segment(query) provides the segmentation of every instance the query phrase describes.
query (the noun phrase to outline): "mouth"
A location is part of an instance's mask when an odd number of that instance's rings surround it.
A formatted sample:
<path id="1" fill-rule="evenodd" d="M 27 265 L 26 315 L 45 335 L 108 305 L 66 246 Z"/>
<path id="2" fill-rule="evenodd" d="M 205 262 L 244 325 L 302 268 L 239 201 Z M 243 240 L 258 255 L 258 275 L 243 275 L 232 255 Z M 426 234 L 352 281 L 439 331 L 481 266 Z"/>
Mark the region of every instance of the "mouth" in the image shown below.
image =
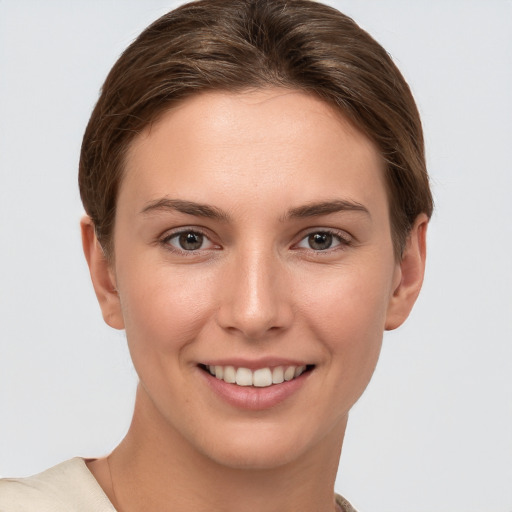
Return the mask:
<path id="1" fill-rule="evenodd" d="M 225 382 L 236 386 L 247 387 L 265 388 L 291 381 L 296 379 L 305 373 L 312 371 L 315 365 L 284 365 L 272 367 L 265 367 L 252 370 L 248 368 L 242 367 L 200 364 L 200 368 L 214 377 Z"/>

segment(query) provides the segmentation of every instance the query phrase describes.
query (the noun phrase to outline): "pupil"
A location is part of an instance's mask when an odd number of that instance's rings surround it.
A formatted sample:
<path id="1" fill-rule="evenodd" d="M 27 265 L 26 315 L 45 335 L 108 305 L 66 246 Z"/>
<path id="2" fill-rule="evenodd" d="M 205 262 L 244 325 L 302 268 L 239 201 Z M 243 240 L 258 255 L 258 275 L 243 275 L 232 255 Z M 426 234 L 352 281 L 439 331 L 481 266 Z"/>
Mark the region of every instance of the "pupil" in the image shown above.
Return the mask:
<path id="1" fill-rule="evenodd" d="M 308 238 L 309 243 L 310 247 L 316 250 L 325 250 L 329 248 L 332 244 L 332 235 L 328 233 L 314 233 L 316 234 L 311 234 Z"/>
<path id="2" fill-rule="evenodd" d="M 202 245 L 203 241 L 203 235 L 198 233 L 194 233 L 188 232 L 190 233 L 184 233 L 179 236 L 179 242 L 181 247 L 186 250 L 195 250 L 199 249 Z"/>

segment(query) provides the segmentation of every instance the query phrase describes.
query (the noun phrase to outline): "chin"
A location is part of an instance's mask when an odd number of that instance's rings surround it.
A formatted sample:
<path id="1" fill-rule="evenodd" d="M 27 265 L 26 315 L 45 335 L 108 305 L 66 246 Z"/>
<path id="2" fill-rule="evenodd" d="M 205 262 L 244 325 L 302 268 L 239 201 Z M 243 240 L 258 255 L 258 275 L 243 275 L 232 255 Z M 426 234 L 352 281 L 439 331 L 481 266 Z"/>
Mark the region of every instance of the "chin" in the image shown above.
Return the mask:
<path id="1" fill-rule="evenodd" d="M 240 444 L 233 446 L 226 446 L 221 450 L 212 450 L 207 456 L 220 466 L 238 470 L 269 470 L 281 467 L 289 464 L 301 458 L 301 451 L 295 448 L 286 446 L 275 446 L 275 443 L 268 443 L 263 447 L 259 442 L 248 446 L 246 442 L 244 446 L 240 446 Z"/>
<path id="2" fill-rule="evenodd" d="M 341 430 L 336 428 L 330 432 L 312 432 L 305 425 L 293 432 L 288 425 L 270 425 L 258 424 L 250 428 L 241 428 L 238 433 L 232 429 L 229 436 L 224 436 L 203 449 L 203 454 L 220 466 L 241 470 L 269 470 L 306 460 L 327 445 L 333 450 L 333 442 L 341 447 L 343 437 L 344 425 Z"/>

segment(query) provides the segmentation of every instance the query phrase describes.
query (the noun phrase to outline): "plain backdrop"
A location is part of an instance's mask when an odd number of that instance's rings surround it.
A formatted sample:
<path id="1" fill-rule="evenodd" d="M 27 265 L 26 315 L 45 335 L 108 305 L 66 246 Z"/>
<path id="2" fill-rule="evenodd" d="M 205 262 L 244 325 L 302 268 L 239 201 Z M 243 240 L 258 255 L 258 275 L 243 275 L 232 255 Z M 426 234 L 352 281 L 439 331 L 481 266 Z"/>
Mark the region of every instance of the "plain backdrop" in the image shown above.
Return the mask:
<path id="1" fill-rule="evenodd" d="M 330 0 L 331 4 L 353 17 L 387 49 L 411 85 L 422 114 L 436 206 L 430 228 L 428 268 L 423 292 L 406 326 L 386 335 L 380 363 L 367 392 L 352 411 L 336 488 L 364 512 L 512 511 L 512 2 L 508 0 Z M 29 475 L 75 455 L 98 456 L 108 453 L 121 438 L 129 425 L 136 381 L 122 332 L 113 331 L 103 324 L 81 252 L 78 224 L 82 211 L 76 183 L 78 157 L 82 134 L 104 77 L 120 53 L 148 23 L 180 3 L 161 0 L 0 0 L 0 475 Z"/>

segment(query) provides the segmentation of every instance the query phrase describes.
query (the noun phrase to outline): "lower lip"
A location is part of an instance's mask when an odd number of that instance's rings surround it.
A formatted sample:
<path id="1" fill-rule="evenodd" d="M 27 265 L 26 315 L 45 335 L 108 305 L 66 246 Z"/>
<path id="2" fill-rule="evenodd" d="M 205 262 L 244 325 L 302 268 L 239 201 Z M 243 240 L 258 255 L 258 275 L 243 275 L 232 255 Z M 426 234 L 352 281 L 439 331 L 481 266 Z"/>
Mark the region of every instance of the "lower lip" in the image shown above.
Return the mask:
<path id="1" fill-rule="evenodd" d="M 268 409 L 276 406 L 286 400 L 299 391 L 309 376 L 312 372 L 308 371 L 296 378 L 279 384 L 275 384 L 267 387 L 239 386 L 235 384 L 231 384 L 219 379 L 204 371 L 199 369 L 210 388 L 216 395 L 229 404 L 236 408 L 256 411 Z"/>

